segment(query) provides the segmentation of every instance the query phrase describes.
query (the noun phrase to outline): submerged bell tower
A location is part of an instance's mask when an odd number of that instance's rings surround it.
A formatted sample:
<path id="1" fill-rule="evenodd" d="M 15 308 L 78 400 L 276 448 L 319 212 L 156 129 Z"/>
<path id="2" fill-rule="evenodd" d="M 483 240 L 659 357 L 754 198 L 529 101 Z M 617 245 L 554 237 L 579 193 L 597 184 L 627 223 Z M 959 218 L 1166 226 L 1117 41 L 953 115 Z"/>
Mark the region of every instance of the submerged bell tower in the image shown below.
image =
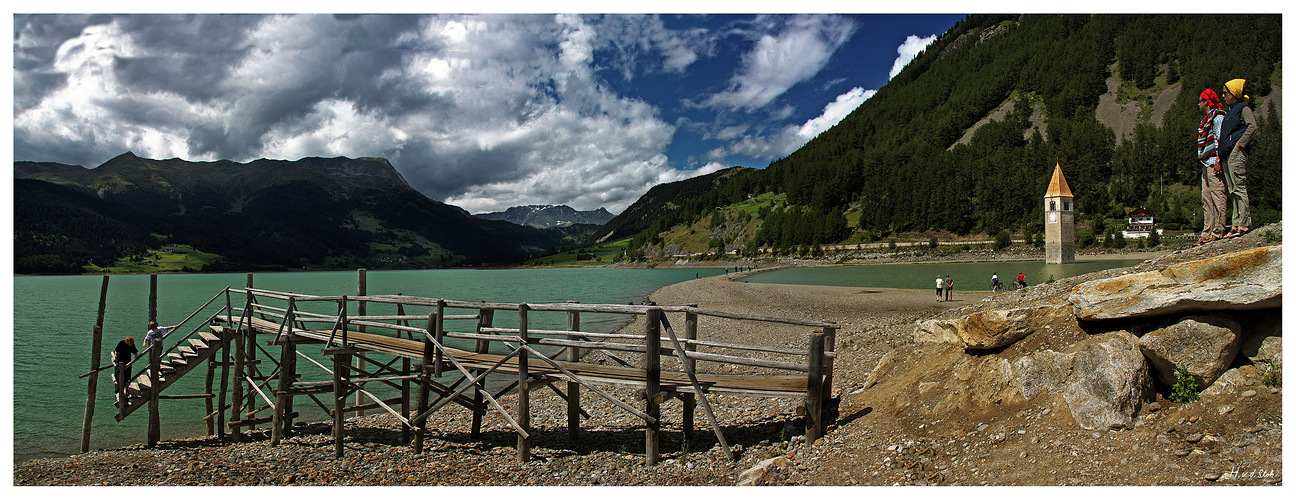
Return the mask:
<path id="1" fill-rule="evenodd" d="M 1059 162 L 1056 166 L 1044 198 L 1045 224 L 1045 264 L 1073 263 L 1075 259 L 1074 214 L 1074 198 L 1062 172 Z"/>

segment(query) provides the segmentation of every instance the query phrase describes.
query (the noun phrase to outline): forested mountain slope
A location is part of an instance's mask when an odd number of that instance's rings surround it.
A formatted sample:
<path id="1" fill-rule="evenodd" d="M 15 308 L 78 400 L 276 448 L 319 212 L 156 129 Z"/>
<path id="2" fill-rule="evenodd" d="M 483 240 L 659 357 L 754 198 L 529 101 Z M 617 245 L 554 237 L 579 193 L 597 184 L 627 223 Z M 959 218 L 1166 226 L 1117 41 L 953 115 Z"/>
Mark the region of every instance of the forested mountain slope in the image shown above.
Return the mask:
<path id="1" fill-rule="evenodd" d="M 1195 147 L 1198 93 L 1207 87 L 1219 90 L 1228 79 L 1244 78 L 1261 126 L 1247 171 L 1255 225 L 1280 219 L 1281 137 L 1281 15 L 973 15 L 942 35 L 890 82 L 836 126 L 763 170 L 743 169 L 721 180 L 707 193 L 653 201 L 665 220 L 699 220 L 715 203 L 692 203 L 692 199 L 733 191 L 735 198 L 768 191 L 787 194 L 788 206 L 779 209 L 800 214 L 859 213 L 858 230 L 878 234 L 930 230 L 992 234 L 1005 229 L 1026 235 L 1043 229 L 1040 200 L 1055 165 L 1060 164 L 1075 195 L 1082 222 L 1122 217 L 1126 208 L 1146 206 L 1164 222 L 1187 226 L 1200 223 L 1200 205 L 1189 191 L 1199 184 Z M 1140 107 L 1128 138 L 1117 138 L 1111 119 L 1097 112 L 1103 95 L 1115 105 Z M 766 245 L 805 245 L 840 241 L 844 232 L 806 231 Z M 654 234 L 646 234 L 638 241 L 651 242 Z"/>

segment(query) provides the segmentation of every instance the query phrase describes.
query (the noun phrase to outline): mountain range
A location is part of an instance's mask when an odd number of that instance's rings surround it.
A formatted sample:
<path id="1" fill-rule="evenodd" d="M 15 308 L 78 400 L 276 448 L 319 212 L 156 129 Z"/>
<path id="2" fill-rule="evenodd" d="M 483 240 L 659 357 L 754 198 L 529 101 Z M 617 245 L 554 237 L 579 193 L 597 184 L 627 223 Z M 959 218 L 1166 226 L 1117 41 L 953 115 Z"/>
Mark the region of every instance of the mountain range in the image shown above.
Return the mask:
<path id="1" fill-rule="evenodd" d="M 580 224 L 586 224 L 600 226 L 612 219 L 613 215 L 604 208 L 590 211 L 579 211 L 565 205 L 529 205 L 512 207 L 502 212 L 495 212 L 476 214 L 478 218 L 490 220 L 503 220 L 519 225 L 541 228 L 564 227 Z"/>
<path id="2" fill-rule="evenodd" d="M 305 158 L 295 161 L 274 160 L 194 162 L 177 159 L 157 160 L 142 158 L 127 152 L 93 169 L 52 163 L 15 162 L 15 266 L 17 272 L 74 272 L 86 264 L 108 265 L 114 261 L 166 243 L 181 243 L 222 256 L 220 261 L 203 270 L 286 269 L 321 267 L 435 267 L 508 263 L 567 244 L 585 235 L 568 231 L 551 231 L 474 217 L 460 208 L 429 199 L 409 186 L 387 160 L 380 158 Z"/>

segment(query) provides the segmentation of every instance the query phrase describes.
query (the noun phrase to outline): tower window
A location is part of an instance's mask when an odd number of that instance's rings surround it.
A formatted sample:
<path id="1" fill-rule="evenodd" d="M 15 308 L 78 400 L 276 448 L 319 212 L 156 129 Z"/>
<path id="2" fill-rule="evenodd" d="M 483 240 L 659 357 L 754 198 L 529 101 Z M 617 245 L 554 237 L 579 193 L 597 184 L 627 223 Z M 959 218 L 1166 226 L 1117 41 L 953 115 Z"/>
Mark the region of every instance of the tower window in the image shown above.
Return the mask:
<path id="1" fill-rule="evenodd" d="M 1065 201 L 1063 203 L 1063 210 L 1068 211 L 1070 211 L 1071 210 L 1070 203 L 1071 202 Z"/>
<path id="2" fill-rule="evenodd" d="M 1050 201 L 1049 204 L 1049 210 L 1051 211 L 1055 211 L 1057 210 L 1056 205 L 1056 201 Z"/>

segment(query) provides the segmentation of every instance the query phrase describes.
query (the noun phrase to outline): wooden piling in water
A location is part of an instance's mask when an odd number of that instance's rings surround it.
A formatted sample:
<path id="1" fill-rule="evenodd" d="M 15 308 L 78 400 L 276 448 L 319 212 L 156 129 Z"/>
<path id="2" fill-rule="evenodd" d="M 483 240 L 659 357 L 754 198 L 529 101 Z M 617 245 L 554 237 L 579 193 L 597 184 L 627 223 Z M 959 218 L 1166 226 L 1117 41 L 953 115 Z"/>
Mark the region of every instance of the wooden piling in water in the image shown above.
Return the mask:
<path id="1" fill-rule="evenodd" d="M 98 372 L 100 368 L 102 346 L 103 328 L 106 306 L 106 297 L 108 289 L 109 275 L 104 275 L 102 280 L 100 300 L 96 322 L 92 330 L 91 374 L 88 381 L 87 397 L 83 421 L 83 428 L 80 446 L 80 452 L 85 453 L 89 451 L 91 430 L 95 408 L 95 397 L 97 392 Z M 125 385 L 124 376 L 114 373 L 114 380 L 119 381 L 114 387 L 115 394 L 122 392 L 115 387 Z M 114 366 L 115 373 L 121 371 Z M 130 360 L 122 360 L 123 363 Z"/>

